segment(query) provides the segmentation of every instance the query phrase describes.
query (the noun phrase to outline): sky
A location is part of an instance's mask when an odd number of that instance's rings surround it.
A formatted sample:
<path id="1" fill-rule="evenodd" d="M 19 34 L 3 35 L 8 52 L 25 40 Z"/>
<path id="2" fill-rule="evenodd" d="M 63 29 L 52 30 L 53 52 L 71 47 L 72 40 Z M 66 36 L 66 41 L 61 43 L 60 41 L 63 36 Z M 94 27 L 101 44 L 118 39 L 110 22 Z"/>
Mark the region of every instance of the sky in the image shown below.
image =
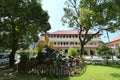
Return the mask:
<path id="1" fill-rule="evenodd" d="M 64 14 L 63 7 L 64 9 L 65 4 L 64 4 L 66 0 L 42 0 L 42 6 L 44 10 L 48 11 L 48 13 L 50 17 L 49 22 L 51 26 L 51 28 L 50 32 L 56 31 L 59 30 L 70 30 L 71 28 L 66 27 L 68 26 L 63 26 L 62 23 L 61 19 Z M 117 36 L 118 35 L 120 35 L 120 32 L 118 31 L 114 33 L 109 33 L 110 40 L 111 40 Z M 106 33 L 105 31 L 101 37 L 102 41 L 104 42 L 108 42 L 108 39 Z"/>

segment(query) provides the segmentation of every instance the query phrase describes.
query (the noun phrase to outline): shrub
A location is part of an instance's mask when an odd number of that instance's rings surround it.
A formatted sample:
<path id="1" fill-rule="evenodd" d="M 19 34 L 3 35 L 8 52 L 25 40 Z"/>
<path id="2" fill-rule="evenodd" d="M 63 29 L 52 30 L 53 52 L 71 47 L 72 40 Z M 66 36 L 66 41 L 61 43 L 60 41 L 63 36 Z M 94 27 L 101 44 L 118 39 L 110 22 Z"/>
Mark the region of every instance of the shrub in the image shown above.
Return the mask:
<path id="1" fill-rule="evenodd" d="M 38 52 L 38 50 L 37 49 L 33 49 L 32 54 L 33 56 L 37 56 Z"/>
<path id="2" fill-rule="evenodd" d="M 29 60 L 29 53 L 27 52 L 21 52 L 19 53 L 20 55 L 20 63 L 18 65 L 18 71 L 21 72 L 27 72 L 28 71 L 28 67 L 27 67 Z"/>
<path id="3" fill-rule="evenodd" d="M 118 56 L 116 57 L 120 59 L 120 55 L 116 55 Z"/>
<path id="4" fill-rule="evenodd" d="M 75 57 L 79 54 L 78 53 L 76 48 L 69 48 L 68 52 L 68 56 L 72 56 Z"/>
<path id="5" fill-rule="evenodd" d="M 103 56 L 102 58 L 108 59 L 112 59 L 111 58 L 110 56 L 105 57 L 107 56 Z"/>
<path id="6" fill-rule="evenodd" d="M 120 58 L 120 47 L 118 47 L 118 51 L 117 58 Z"/>

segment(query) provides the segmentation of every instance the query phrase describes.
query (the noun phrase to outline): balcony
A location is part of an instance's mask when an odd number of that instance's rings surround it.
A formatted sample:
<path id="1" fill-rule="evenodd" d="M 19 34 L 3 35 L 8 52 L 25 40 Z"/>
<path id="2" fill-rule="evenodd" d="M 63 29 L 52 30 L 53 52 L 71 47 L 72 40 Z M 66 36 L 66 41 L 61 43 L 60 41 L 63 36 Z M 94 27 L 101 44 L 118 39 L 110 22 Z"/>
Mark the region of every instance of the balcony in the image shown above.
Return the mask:
<path id="1" fill-rule="evenodd" d="M 69 42 L 72 41 L 72 42 L 79 41 L 79 39 L 77 38 L 49 38 L 49 40 L 53 42 L 64 41 L 64 42 L 69 41 Z"/>
<path id="2" fill-rule="evenodd" d="M 79 45 L 73 45 L 67 44 L 69 45 L 64 45 L 58 44 L 60 45 L 56 44 L 58 45 L 54 45 L 54 47 L 65 48 L 73 47 L 78 48 L 81 46 Z M 97 45 L 85 45 L 86 48 L 93 48 L 91 47 L 96 48 L 99 46 Z"/>

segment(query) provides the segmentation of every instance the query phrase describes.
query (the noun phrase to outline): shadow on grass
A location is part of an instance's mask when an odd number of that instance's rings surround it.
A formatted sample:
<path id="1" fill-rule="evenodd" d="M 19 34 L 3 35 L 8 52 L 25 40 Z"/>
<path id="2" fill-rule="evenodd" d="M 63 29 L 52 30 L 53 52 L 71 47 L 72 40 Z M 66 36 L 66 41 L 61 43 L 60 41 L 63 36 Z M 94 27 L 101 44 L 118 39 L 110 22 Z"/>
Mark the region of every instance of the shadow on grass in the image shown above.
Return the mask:
<path id="1" fill-rule="evenodd" d="M 17 74 L 9 73 L 4 73 L 4 75 L 0 76 L 0 80 L 69 80 L 69 77 L 63 77 L 59 78 L 55 77 L 44 77 L 39 75 L 35 75 L 23 74 L 15 73 Z"/>
<path id="2" fill-rule="evenodd" d="M 52 77 L 48 75 L 47 77 L 45 76 L 38 75 L 34 74 L 28 74 L 22 73 L 18 73 L 9 67 L 7 66 L 0 66 L 0 80 L 70 80 L 70 78 L 71 76 L 62 77 L 58 77 L 52 76 Z M 86 67 L 81 71 L 80 72 L 80 74 L 74 76 L 76 77 L 79 77 L 85 73 L 86 72 L 86 68 L 88 67 Z M 79 70 L 77 70 L 78 71 L 79 73 Z"/>
<path id="3" fill-rule="evenodd" d="M 47 77 L 39 75 L 33 74 L 32 74 L 18 73 L 11 68 L 7 66 L 0 66 L 0 80 L 70 80 L 70 77 L 69 76 L 65 77 L 53 77 L 47 76 Z"/>
<path id="4" fill-rule="evenodd" d="M 86 71 L 87 66 L 85 66 L 82 70 L 80 69 L 76 69 L 75 73 L 76 71 L 77 73 L 77 74 L 73 76 L 67 76 L 63 77 L 51 76 L 48 75 L 47 77 L 43 75 L 29 74 L 16 73 L 14 78 L 10 80 L 70 80 L 70 77 L 79 77 L 85 73 Z M 79 74 L 78 75 L 78 73 L 79 73 Z"/>
<path id="5" fill-rule="evenodd" d="M 45 77 L 40 75 L 32 74 L 27 74 L 17 73 L 13 75 L 15 76 L 8 80 L 69 80 L 69 77 Z"/>
<path id="6" fill-rule="evenodd" d="M 120 73 L 111 73 L 111 77 L 112 76 L 119 79 L 120 77 Z"/>

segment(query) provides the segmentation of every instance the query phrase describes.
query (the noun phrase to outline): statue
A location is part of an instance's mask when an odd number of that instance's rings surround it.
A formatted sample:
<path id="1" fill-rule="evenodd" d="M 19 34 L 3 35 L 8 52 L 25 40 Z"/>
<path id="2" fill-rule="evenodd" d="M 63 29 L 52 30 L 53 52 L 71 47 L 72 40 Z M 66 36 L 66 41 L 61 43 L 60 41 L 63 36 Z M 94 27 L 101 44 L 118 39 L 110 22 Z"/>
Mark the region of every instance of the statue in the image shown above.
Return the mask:
<path id="1" fill-rule="evenodd" d="M 48 35 L 45 36 L 45 41 L 39 41 L 38 46 L 38 54 L 37 58 L 39 61 L 39 63 L 45 63 L 49 61 L 50 61 L 52 54 L 53 56 L 54 48 L 53 50 L 54 46 L 52 42 L 49 43 L 49 39 Z M 49 47 L 48 45 L 49 44 Z"/>
<path id="2" fill-rule="evenodd" d="M 49 39 L 48 35 L 45 36 L 45 41 L 46 45 L 48 45 Z"/>
<path id="3" fill-rule="evenodd" d="M 51 42 L 49 46 L 51 46 L 49 47 L 53 49 L 54 47 L 54 46 L 53 42 Z"/>
<path id="4" fill-rule="evenodd" d="M 38 52 L 41 52 L 43 49 L 44 45 L 44 41 L 39 41 L 38 46 Z"/>

